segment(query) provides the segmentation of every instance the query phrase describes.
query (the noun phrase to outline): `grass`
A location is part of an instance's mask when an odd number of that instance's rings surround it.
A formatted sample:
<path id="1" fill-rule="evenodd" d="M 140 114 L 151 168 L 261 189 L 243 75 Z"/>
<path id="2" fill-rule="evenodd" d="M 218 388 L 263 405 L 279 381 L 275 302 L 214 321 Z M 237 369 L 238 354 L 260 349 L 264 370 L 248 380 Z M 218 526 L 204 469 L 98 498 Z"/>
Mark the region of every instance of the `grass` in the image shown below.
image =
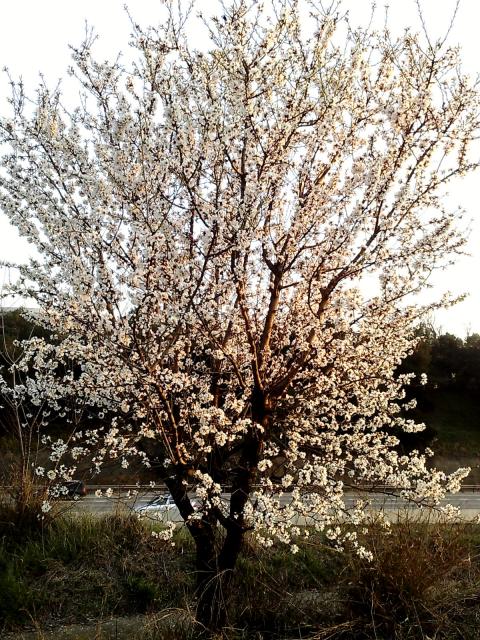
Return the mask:
<path id="1" fill-rule="evenodd" d="M 386 537 L 374 526 L 365 537 L 365 542 L 374 553 L 373 562 L 368 562 L 351 553 L 340 554 L 328 548 L 320 534 L 313 534 L 295 556 L 279 544 L 270 549 L 261 548 L 251 539 L 247 540 L 234 581 L 234 594 L 230 604 L 229 630 L 224 637 L 230 640 L 316 639 L 358 640 L 370 638 L 406 640 L 429 637 L 438 640 L 476 640 L 480 623 L 480 527 L 419 522 L 408 518 L 392 528 L 392 533 Z M 23 537 L 3 536 L 0 546 L 0 636 L 34 626 L 39 631 L 23 637 L 27 640 L 65 639 L 194 640 L 200 636 L 193 617 L 193 547 L 184 529 L 177 532 L 174 546 L 153 539 L 150 527 L 131 517 L 109 516 L 104 518 L 63 516 L 54 520 L 49 527 Z M 46 635 L 40 630 L 50 627 L 59 628 L 55 635 Z M 113 618 L 115 622 L 101 624 L 94 622 Z"/>
<path id="2" fill-rule="evenodd" d="M 158 547 L 147 530 L 137 519 L 113 516 L 100 519 L 83 515 L 81 518 L 65 517 L 56 519 L 48 529 L 24 540 L 4 538 L 0 546 L 0 591 L 3 595 L 0 606 L 0 629 L 26 623 L 33 618 L 39 620 L 61 620 L 66 623 L 107 615 L 143 612 L 155 607 L 177 606 L 181 602 L 185 587 L 190 582 L 187 577 L 188 559 L 180 554 L 174 557 L 166 549 Z M 168 590 L 160 587 L 168 583 Z"/>

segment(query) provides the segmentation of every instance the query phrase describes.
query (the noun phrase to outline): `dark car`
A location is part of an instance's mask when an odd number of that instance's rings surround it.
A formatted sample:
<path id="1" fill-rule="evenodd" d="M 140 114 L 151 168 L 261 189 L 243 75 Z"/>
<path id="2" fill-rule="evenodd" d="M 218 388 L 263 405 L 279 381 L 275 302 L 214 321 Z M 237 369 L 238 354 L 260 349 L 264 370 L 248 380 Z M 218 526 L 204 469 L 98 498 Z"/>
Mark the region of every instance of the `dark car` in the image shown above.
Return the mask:
<path id="1" fill-rule="evenodd" d="M 87 489 L 83 481 L 79 480 L 71 480 L 73 481 L 68 481 L 63 484 L 63 486 L 67 491 L 62 493 L 64 493 L 65 498 L 74 498 L 72 499 L 83 497 L 87 494 Z"/>

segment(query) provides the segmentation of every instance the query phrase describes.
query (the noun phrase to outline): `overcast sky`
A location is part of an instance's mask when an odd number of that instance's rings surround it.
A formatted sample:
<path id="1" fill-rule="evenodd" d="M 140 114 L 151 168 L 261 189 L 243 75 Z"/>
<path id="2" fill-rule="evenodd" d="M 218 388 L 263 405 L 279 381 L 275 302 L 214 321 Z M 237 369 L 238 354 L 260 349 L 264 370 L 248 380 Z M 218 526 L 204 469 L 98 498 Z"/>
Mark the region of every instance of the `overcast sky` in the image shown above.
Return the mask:
<path id="1" fill-rule="evenodd" d="M 64 76 L 70 61 L 69 44 L 79 44 L 85 32 L 85 21 L 92 25 L 100 37 L 96 48 L 99 58 L 113 58 L 118 51 L 127 51 L 131 24 L 124 9 L 125 0 L 83 0 L 78 2 L 63 0 L 16 0 L 0 3 L 0 68 L 7 67 L 14 77 L 22 76 L 29 93 L 33 93 L 41 72 L 51 85 Z M 470 255 L 462 257 L 447 271 L 436 274 L 432 281 L 433 289 L 428 295 L 439 298 L 444 291 L 469 294 L 467 299 L 453 308 L 437 314 L 435 321 L 438 328 L 450 331 L 462 336 L 469 332 L 480 332 L 480 220 L 478 204 L 480 197 L 480 173 L 476 173 L 450 187 L 450 202 L 464 206 L 472 225 L 468 248 Z M 455 22 L 449 36 L 449 43 L 462 45 L 465 70 L 475 76 L 480 72 L 480 0 L 461 0 Z M 430 36 L 434 39 L 446 34 L 457 0 L 421 0 L 422 10 Z M 17 235 L 0 211 L 0 261 L 23 262 L 30 248 Z M 415 0 L 389 0 L 389 23 L 393 31 L 408 26 L 421 29 Z M 155 24 L 159 20 L 161 0 L 131 0 L 127 3 L 135 20 L 143 25 Z M 372 4 L 371 0 L 344 0 L 343 7 L 349 10 L 352 23 L 365 25 L 368 21 Z M 6 98 L 8 87 L 5 76 L 0 79 L 0 114 L 7 114 Z M 205 12 L 213 4 L 211 0 L 197 0 L 197 8 Z M 380 0 L 376 3 L 379 19 L 384 13 L 384 3 Z M 192 45 L 196 44 L 193 32 Z"/>

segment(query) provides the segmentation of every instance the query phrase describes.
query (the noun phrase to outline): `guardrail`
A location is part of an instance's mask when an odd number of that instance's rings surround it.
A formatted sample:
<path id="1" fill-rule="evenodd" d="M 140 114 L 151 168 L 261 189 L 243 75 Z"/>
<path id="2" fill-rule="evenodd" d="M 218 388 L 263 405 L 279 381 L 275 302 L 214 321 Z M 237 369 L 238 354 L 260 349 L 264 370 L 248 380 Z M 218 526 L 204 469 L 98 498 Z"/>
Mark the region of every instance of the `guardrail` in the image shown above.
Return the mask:
<path id="1" fill-rule="evenodd" d="M 148 484 L 123 484 L 119 485 L 107 484 L 84 484 L 89 492 L 94 492 L 97 490 L 104 490 L 111 489 L 115 492 L 139 490 L 137 491 L 152 491 L 157 490 L 168 491 L 166 485 L 159 483 L 154 485 Z M 372 486 L 358 485 L 354 486 L 345 487 L 346 492 L 359 491 L 379 491 L 377 492 L 397 491 L 402 490 L 392 485 L 374 485 Z M 473 485 L 462 485 L 459 492 L 471 492 L 473 493 L 480 492 L 480 483 Z M 1 485 L 0 490 L 6 490 L 15 488 L 11 485 Z M 314 485 L 308 488 L 311 492 L 322 488 Z M 221 491 L 228 493 L 232 487 L 224 486 Z M 193 486 L 186 487 L 189 491 L 193 490 Z M 254 485 L 251 489 L 259 488 L 259 485 Z M 288 492 L 288 488 L 283 490 Z"/>
<path id="2" fill-rule="evenodd" d="M 136 490 L 140 491 L 149 490 L 151 491 L 156 490 L 168 491 L 166 485 L 158 483 L 154 485 L 148 484 L 133 484 L 129 485 L 125 484 L 120 485 L 104 484 L 86 484 L 87 489 L 91 491 L 112 489 L 114 492 L 121 491 L 132 491 Z M 398 491 L 402 489 L 391 485 L 359 485 L 346 487 L 346 492 L 359 491 L 379 491 L 377 492 Z M 459 492 L 471 492 L 473 493 L 480 492 L 480 483 L 473 485 L 462 485 Z M 308 488 L 311 492 L 321 488 L 314 485 Z M 228 485 L 221 488 L 223 492 L 227 492 L 231 489 Z M 259 485 L 254 485 L 251 489 L 259 488 Z M 194 486 L 190 486 L 186 488 L 191 491 Z"/>

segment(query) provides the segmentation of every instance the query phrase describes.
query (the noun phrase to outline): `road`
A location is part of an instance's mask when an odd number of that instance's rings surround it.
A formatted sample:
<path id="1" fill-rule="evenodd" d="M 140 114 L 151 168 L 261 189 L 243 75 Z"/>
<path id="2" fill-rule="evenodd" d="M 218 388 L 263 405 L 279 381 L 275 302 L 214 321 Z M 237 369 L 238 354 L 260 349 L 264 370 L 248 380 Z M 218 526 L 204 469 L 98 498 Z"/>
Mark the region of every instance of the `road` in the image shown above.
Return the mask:
<path id="1" fill-rule="evenodd" d="M 71 503 L 72 510 L 79 513 L 86 512 L 100 515 L 118 511 L 127 512 L 133 508 L 137 509 L 145 505 L 160 494 L 151 492 L 139 494 L 136 498 L 127 498 L 125 494 L 108 498 L 104 496 L 97 497 L 92 493 L 77 501 Z M 480 515 L 480 492 L 463 492 L 450 495 L 440 504 L 451 504 L 460 509 L 464 518 L 470 519 Z M 414 510 L 415 506 L 406 502 L 402 499 L 380 493 L 375 493 L 368 496 L 371 503 L 371 509 L 375 511 L 385 510 L 390 517 L 407 509 Z M 346 493 L 344 497 L 344 501 L 347 508 L 353 507 L 356 501 L 366 494 Z M 181 518 L 176 507 L 167 511 L 164 519 L 180 523 Z M 289 494 L 284 494 L 280 500 L 282 504 L 287 504 L 291 498 Z M 229 494 L 222 494 L 222 498 L 229 500 Z"/>

